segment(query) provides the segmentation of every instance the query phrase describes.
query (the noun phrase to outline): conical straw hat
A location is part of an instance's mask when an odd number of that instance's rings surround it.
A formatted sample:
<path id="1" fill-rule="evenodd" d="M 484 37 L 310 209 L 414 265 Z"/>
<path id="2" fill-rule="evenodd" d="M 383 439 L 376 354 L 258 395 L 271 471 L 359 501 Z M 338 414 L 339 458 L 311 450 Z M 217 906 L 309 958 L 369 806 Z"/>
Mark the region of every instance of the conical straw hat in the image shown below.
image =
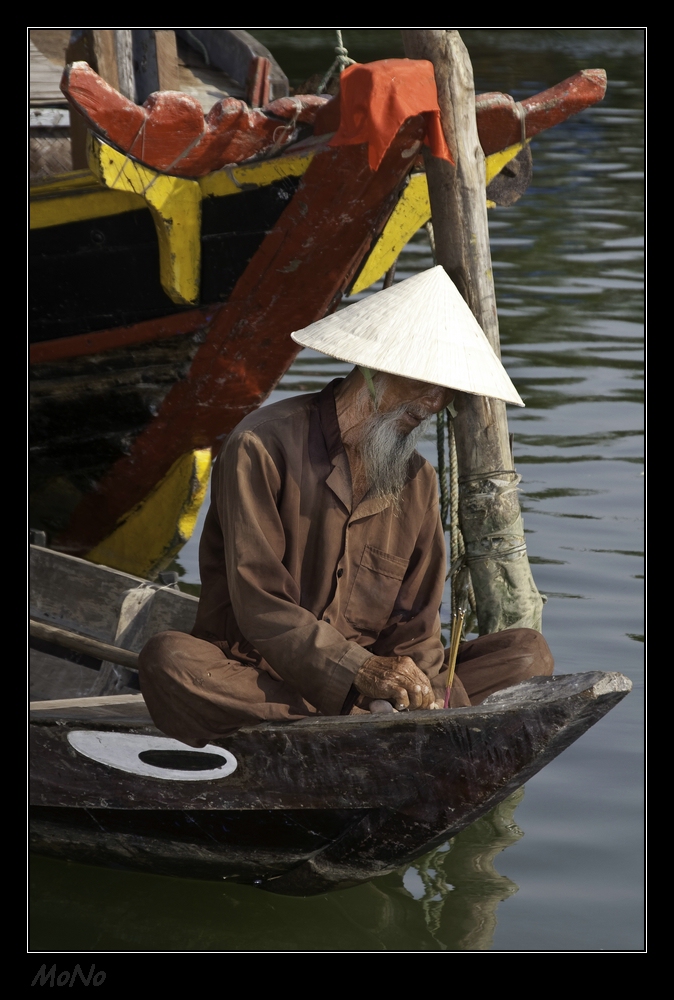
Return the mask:
<path id="1" fill-rule="evenodd" d="M 442 267 L 437 266 L 345 308 L 290 335 L 295 342 L 337 359 L 356 365 L 470 393 L 499 399 L 521 406 L 525 405 L 468 306 Z"/>

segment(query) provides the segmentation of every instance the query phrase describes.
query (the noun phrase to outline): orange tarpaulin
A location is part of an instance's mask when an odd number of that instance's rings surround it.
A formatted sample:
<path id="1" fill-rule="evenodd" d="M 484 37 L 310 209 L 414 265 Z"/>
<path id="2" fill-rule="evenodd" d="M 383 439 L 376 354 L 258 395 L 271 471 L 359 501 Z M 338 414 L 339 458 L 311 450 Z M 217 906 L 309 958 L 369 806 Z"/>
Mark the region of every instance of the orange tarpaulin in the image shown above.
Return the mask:
<path id="1" fill-rule="evenodd" d="M 389 59 L 367 64 L 356 64 L 349 67 L 340 75 L 341 116 L 339 129 L 329 144 L 333 146 L 368 143 L 369 164 L 372 170 L 377 169 L 394 137 L 406 119 L 423 113 L 427 122 L 426 141 L 434 156 L 454 162 L 446 143 L 441 124 L 433 66 L 427 60 Z"/>

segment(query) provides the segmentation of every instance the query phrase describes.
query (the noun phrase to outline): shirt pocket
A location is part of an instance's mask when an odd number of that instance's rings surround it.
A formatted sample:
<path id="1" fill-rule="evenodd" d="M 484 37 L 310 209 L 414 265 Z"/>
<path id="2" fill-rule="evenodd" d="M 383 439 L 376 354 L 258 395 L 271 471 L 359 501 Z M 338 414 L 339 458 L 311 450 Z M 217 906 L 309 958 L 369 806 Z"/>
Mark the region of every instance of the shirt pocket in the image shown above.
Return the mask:
<path id="1" fill-rule="evenodd" d="M 356 628 L 369 632 L 379 633 L 385 626 L 391 616 L 400 587 L 408 567 L 408 560 L 385 552 L 371 545 L 367 545 L 358 568 L 345 612 L 345 619 Z"/>

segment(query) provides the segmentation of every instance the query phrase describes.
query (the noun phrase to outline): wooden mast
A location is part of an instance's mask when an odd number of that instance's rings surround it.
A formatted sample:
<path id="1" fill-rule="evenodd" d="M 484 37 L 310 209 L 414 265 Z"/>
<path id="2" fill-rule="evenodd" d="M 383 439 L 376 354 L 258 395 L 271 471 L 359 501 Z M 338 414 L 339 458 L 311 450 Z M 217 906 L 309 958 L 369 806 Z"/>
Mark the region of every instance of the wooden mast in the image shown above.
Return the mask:
<path id="1" fill-rule="evenodd" d="M 542 602 L 529 567 L 508 432 L 505 404 L 499 400 L 457 393 L 454 427 L 459 468 L 459 519 L 465 542 L 467 562 L 475 591 L 480 635 L 514 627 L 541 628 Z M 456 166 L 434 157 L 425 146 L 424 152 L 435 240 L 436 261 L 443 266 L 464 297 L 496 353 L 500 356 L 497 310 L 490 255 L 485 188 L 485 162 L 477 131 L 473 74 L 469 55 L 457 29 L 406 29 L 401 31 L 407 57 L 430 60 L 434 66 L 443 129 Z"/>

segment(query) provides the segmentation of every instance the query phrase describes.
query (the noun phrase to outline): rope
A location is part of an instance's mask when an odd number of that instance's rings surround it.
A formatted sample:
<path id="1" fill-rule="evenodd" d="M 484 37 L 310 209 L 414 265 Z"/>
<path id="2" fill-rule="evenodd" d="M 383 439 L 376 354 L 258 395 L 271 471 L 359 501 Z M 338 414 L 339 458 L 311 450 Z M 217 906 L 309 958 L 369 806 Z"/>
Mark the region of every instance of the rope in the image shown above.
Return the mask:
<path id="1" fill-rule="evenodd" d="M 148 119 L 146 116 L 142 122 L 137 132 L 129 146 L 131 150 L 140 136 L 141 138 L 141 156 L 132 156 L 128 151 L 110 187 L 114 189 L 128 162 L 139 162 L 148 169 L 153 170 L 155 168 L 148 167 L 143 162 L 145 143 L 145 130 Z M 155 176 L 138 194 L 145 195 L 161 176 L 165 176 L 185 157 L 190 153 L 206 134 L 205 123 L 201 133 L 187 145 L 183 151 L 162 171 L 155 171 Z"/>
<path id="2" fill-rule="evenodd" d="M 446 466 L 444 441 L 445 437 L 445 409 L 438 411 L 436 418 L 437 444 L 438 461 L 437 468 L 440 490 L 440 512 L 443 531 L 447 532 L 449 528 L 448 519 L 450 502 L 447 478 L 447 470 Z"/>
<path id="3" fill-rule="evenodd" d="M 264 154 L 270 156 L 276 153 L 281 146 L 286 135 L 294 130 L 300 114 L 302 110 L 302 103 L 296 98 L 292 98 L 295 109 L 293 116 L 285 125 L 282 125 L 275 129 L 272 136 L 273 144 L 269 151 Z"/>
<path id="4" fill-rule="evenodd" d="M 451 507 L 450 512 L 450 558 L 452 567 L 458 562 L 465 549 L 463 538 L 459 523 L 459 488 L 458 465 L 454 430 L 451 420 L 448 425 L 449 462 L 450 482 L 449 486 Z"/>
<path id="5" fill-rule="evenodd" d="M 487 480 L 504 475 L 512 475 L 519 476 L 515 469 L 505 469 L 503 470 L 496 470 L 469 477 L 462 476 L 460 479 L 461 484 L 465 484 L 469 482 Z"/>
<path id="6" fill-rule="evenodd" d="M 459 485 L 458 462 L 454 429 L 452 419 L 448 419 L 448 438 L 450 466 L 450 497 L 451 511 L 450 518 L 451 600 L 453 613 L 462 608 L 468 612 L 464 624 L 464 635 L 469 634 L 477 623 L 476 600 L 466 556 L 465 542 L 459 520 Z"/>
<path id="7" fill-rule="evenodd" d="M 514 107 L 520 120 L 521 144 L 525 145 L 527 140 L 526 129 L 526 112 L 523 106 L 520 102 L 514 102 Z"/>
<path id="8" fill-rule="evenodd" d="M 526 547 L 526 541 L 506 549 L 499 549 L 486 554 L 472 555 L 466 560 L 466 565 L 471 565 L 478 562 L 491 561 L 497 561 L 507 556 L 525 554 L 527 550 Z M 489 536 L 484 537 L 499 537 L 501 536 Z"/>
<path id="9" fill-rule="evenodd" d="M 350 65 L 355 64 L 355 60 L 351 59 L 346 48 L 343 44 L 342 33 L 340 29 L 336 29 L 337 39 L 338 43 L 334 50 L 336 54 L 336 58 L 325 75 L 316 91 L 318 95 L 324 92 L 330 80 L 337 70 L 340 73 Z"/>
<path id="10" fill-rule="evenodd" d="M 133 148 L 139 136 L 142 136 L 143 148 L 144 150 L 144 132 L 147 122 L 147 116 L 144 117 L 138 130 L 130 144 L 129 149 Z M 110 187 L 114 189 L 128 162 L 132 160 L 131 154 L 127 152 L 125 158 L 116 175 Z"/>

